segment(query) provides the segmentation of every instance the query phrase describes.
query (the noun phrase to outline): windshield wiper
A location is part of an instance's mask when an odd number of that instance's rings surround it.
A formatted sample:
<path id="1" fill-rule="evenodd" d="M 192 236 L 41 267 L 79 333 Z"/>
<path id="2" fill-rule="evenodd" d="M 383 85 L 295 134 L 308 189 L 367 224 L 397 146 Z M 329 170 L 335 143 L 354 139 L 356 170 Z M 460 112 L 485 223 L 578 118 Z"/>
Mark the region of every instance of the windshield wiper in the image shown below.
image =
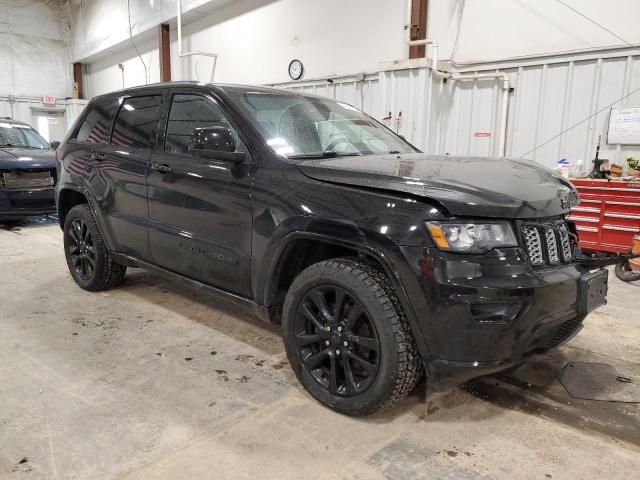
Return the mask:
<path id="1" fill-rule="evenodd" d="M 339 152 L 334 151 L 330 150 L 330 151 L 319 152 L 298 154 L 289 155 L 288 158 L 291 159 L 311 159 L 332 158 L 346 156 L 361 156 L 361 153 Z"/>

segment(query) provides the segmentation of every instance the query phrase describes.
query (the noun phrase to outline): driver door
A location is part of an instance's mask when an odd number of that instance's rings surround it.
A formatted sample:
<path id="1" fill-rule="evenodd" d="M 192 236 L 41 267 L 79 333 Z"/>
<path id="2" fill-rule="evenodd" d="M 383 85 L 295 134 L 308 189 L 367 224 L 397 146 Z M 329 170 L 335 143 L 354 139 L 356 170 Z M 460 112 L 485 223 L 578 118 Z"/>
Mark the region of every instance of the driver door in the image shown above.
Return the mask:
<path id="1" fill-rule="evenodd" d="M 252 222 L 250 194 L 252 174 L 250 155 L 239 155 L 245 159 L 238 163 L 233 163 L 240 153 L 246 150 L 237 132 L 216 100 L 200 93 L 168 93 L 168 107 L 163 114 L 162 127 L 157 147 L 151 158 L 148 179 L 149 241 L 153 263 L 168 270 L 239 295 L 250 297 L 250 265 Z M 206 156 L 198 155 L 197 148 L 201 148 L 202 132 L 215 127 L 229 133 L 224 151 L 208 151 Z"/>

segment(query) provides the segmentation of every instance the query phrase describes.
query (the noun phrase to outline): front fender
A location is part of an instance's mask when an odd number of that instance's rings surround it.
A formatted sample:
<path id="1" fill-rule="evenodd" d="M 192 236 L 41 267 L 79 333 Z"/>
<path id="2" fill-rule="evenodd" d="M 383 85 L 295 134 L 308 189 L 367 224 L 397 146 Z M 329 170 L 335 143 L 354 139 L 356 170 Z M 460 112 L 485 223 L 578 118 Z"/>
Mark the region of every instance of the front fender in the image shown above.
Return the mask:
<path id="1" fill-rule="evenodd" d="M 269 306 L 272 283 L 279 265 L 289 245 L 300 239 L 319 241 L 351 249 L 379 264 L 390 280 L 410 325 L 417 346 L 423 358 L 430 357 L 428 345 L 409 296 L 407 287 L 414 292 L 419 290 L 414 274 L 400 248 L 388 238 L 378 232 L 362 229 L 351 223 L 332 222 L 305 217 L 289 218 L 283 223 L 271 239 L 264 255 L 257 286 L 257 297 L 262 305 Z M 410 282 L 416 283 L 415 288 L 411 287 Z"/>

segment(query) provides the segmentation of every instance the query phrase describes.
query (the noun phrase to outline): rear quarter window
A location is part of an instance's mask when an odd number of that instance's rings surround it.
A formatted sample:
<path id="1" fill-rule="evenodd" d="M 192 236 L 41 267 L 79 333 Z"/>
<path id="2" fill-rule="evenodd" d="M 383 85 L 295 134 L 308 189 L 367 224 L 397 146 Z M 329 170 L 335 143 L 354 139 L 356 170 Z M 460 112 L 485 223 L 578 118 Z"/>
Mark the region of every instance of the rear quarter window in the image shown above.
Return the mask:
<path id="1" fill-rule="evenodd" d="M 89 106 L 89 110 L 87 114 L 80 125 L 75 138 L 75 142 L 80 143 L 101 144 L 105 144 L 109 143 L 109 138 L 112 119 L 118 105 L 116 99 L 105 100 L 95 102 Z"/>
<path id="2" fill-rule="evenodd" d="M 118 146 L 142 149 L 149 149 L 151 146 L 151 140 L 156 128 L 159 116 L 161 103 L 159 95 L 144 96 L 127 98 L 123 100 L 115 120 L 110 144 Z"/>

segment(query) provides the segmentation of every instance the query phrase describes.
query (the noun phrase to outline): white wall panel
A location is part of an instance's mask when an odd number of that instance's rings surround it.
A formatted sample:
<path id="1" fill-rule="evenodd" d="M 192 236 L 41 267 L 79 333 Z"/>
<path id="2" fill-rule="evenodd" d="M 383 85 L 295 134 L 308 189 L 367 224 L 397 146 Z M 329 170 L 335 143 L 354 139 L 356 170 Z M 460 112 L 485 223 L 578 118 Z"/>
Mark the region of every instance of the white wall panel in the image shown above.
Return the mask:
<path id="1" fill-rule="evenodd" d="M 640 14 L 640 3 L 636 0 L 564 0 L 567 4 L 616 34 L 612 35 L 556 0 L 437 0 L 429 3 L 429 35 L 439 42 L 442 58 L 450 58 L 453 49 L 463 4 L 464 8 L 455 60 L 460 63 L 481 63 L 516 58 L 575 53 L 579 51 L 629 46 L 625 41 L 637 46 L 640 42 L 640 30 L 637 25 Z"/>
<path id="2" fill-rule="evenodd" d="M 407 57 L 409 50 L 404 39 L 405 3 L 401 0 L 274 0 L 183 0 L 183 50 L 212 52 L 218 55 L 214 79 L 218 82 L 261 84 L 288 80 L 288 64 L 295 57 L 304 63 L 306 79 L 363 72 L 377 72 L 381 67 L 381 63 Z M 99 87 L 92 87 L 94 69 L 89 69 L 88 84 L 94 94 L 107 93 L 122 83 L 117 63 L 127 63 L 129 75 L 125 79 L 125 86 L 144 84 L 144 69 L 131 46 L 129 37 L 127 0 L 103 0 L 99 2 L 85 2 L 73 8 L 74 28 L 73 59 L 90 64 L 99 63 L 100 76 Z M 157 44 L 157 25 L 161 20 L 171 24 L 172 79 L 177 80 L 194 80 L 209 81 L 213 59 L 201 56 L 179 58 L 177 49 L 176 0 L 157 0 L 153 2 L 131 2 L 131 20 L 134 41 L 141 51 L 148 42 Z M 159 82 L 159 70 L 149 71 L 149 82 Z M 157 63 L 157 49 L 149 61 Z"/>
<path id="3" fill-rule="evenodd" d="M 12 1 L 0 0 L 0 65 L 2 69 L 0 76 L 0 95 L 47 95 L 63 98 L 71 95 L 71 70 L 69 49 L 66 42 L 68 33 L 63 26 L 61 20 L 63 16 L 59 1 L 29 0 Z"/>

